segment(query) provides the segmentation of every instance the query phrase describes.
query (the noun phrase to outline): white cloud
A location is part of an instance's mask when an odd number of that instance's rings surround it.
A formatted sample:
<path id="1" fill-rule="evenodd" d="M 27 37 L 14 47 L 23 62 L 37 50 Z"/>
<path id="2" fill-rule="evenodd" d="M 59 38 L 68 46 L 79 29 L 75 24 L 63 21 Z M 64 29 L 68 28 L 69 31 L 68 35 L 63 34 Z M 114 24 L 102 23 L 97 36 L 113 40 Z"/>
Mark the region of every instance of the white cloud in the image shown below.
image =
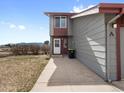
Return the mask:
<path id="1" fill-rule="evenodd" d="M 81 6 L 74 6 L 72 11 L 70 12 L 76 12 L 77 13 L 82 11 L 83 9 L 83 5 L 79 5 Z"/>
<path id="2" fill-rule="evenodd" d="M 19 30 L 17 29 L 21 30 L 25 30 L 27 28 L 23 25 L 18 25 L 10 22 L 0 21 L 0 24 L 8 26 L 10 29 L 16 29 Z"/>
<path id="3" fill-rule="evenodd" d="M 14 29 L 25 30 L 27 28 L 23 25 L 19 25 L 11 24 L 9 26 L 10 29 Z"/>
<path id="4" fill-rule="evenodd" d="M 25 30 L 27 28 L 23 25 L 18 25 L 18 28 L 21 30 Z"/>
<path id="5" fill-rule="evenodd" d="M 70 12 L 78 13 L 82 11 L 90 8 L 96 5 L 89 5 L 88 7 L 84 8 L 83 5 L 79 5 L 81 6 L 74 6 L 72 11 Z"/>
<path id="6" fill-rule="evenodd" d="M 76 0 L 78 2 L 81 0 Z"/>
<path id="7" fill-rule="evenodd" d="M 11 29 L 15 29 L 17 26 L 14 24 L 10 24 L 9 27 Z"/>

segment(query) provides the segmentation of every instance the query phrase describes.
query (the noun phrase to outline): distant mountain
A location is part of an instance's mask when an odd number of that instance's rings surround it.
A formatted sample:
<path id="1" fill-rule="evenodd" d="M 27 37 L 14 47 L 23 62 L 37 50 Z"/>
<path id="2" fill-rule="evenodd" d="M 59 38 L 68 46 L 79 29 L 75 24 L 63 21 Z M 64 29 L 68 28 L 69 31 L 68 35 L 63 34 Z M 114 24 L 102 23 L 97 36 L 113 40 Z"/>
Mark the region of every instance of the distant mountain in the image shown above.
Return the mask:
<path id="1" fill-rule="evenodd" d="M 0 45 L 0 48 L 8 48 L 8 46 L 2 45 Z"/>
<path id="2" fill-rule="evenodd" d="M 35 45 L 42 46 L 44 44 L 42 43 L 37 43 L 34 42 L 30 43 L 17 43 L 17 45 Z"/>
<path id="3" fill-rule="evenodd" d="M 44 44 L 42 42 L 36 43 L 38 42 L 34 42 L 30 43 L 17 43 L 13 44 L 15 43 L 11 44 L 0 45 L 0 48 L 6 48 L 10 46 L 8 45 L 35 45 L 42 46 Z"/>

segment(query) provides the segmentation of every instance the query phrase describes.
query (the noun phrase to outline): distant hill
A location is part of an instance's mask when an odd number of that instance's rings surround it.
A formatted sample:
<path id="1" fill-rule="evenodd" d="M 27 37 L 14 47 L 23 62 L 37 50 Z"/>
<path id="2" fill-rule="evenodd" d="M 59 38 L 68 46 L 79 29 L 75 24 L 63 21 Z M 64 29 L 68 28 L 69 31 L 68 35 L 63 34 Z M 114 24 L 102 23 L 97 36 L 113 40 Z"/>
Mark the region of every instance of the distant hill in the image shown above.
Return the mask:
<path id="1" fill-rule="evenodd" d="M 34 45 L 42 46 L 44 44 L 40 42 L 39 43 L 33 42 L 31 43 L 16 43 L 14 44 L 14 43 L 10 45 Z M 0 45 L 0 48 L 7 48 L 9 44 L 4 44 L 6 45 Z"/>
<path id="2" fill-rule="evenodd" d="M 17 45 L 35 45 L 42 46 L 44 44 L 42 43 L 37 43 L 33 42 L 35 43 L 17 43 Z"/>

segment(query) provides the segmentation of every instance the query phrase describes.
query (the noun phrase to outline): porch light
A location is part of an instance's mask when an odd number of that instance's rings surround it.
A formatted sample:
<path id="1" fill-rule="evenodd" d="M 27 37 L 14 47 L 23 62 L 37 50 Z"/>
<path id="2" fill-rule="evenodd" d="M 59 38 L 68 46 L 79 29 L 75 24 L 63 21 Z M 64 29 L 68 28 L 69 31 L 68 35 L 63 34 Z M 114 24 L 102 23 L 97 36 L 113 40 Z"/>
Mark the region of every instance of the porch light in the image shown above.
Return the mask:
<path id="1" fill-rule="evenodd" d="M 117 24 L 115 23 L 113 23 L 112 26 L 112 28 L 117 28 Z"/>

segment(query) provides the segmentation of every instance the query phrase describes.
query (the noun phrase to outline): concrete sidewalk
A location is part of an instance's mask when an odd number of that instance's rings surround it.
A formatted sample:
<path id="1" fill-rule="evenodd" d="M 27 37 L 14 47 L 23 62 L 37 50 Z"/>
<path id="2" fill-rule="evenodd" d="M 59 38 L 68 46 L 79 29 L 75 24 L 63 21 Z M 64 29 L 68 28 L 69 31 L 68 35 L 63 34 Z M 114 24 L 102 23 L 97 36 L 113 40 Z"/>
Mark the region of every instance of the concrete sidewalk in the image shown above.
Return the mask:
<path id="1" fill-rule="evenodd" d="M 122 81 L 113 81 L 112 84 L 120 89 L 124 91 L 124 80 L 120 80 Z"/>
<path id="2" fill-rule="evenodd" d="M 79 60 L 73 59 L 69 59 L 66 57 L 62 58 L 62 57 L 58 58 L 51 58 L 49 62 L 40 76 L 36 83 L 31 91 L 32 92 L 40 92 L 47 91 L 56 92 L 54 91 L 62 92 L 60 91 L 69 92 L 76 92 L 80 91 L 85 92 L 85 91 L 90 92 L 90 91 L 97 92 L 106 92 L 104 91 L 110 92 L 115 91 L 113 92 L 121 91 L 121 90 L 113 86 L 108 84 L 102 79 L 93 72 L 90 70 L 85 66 L 78 61 Z"/>

